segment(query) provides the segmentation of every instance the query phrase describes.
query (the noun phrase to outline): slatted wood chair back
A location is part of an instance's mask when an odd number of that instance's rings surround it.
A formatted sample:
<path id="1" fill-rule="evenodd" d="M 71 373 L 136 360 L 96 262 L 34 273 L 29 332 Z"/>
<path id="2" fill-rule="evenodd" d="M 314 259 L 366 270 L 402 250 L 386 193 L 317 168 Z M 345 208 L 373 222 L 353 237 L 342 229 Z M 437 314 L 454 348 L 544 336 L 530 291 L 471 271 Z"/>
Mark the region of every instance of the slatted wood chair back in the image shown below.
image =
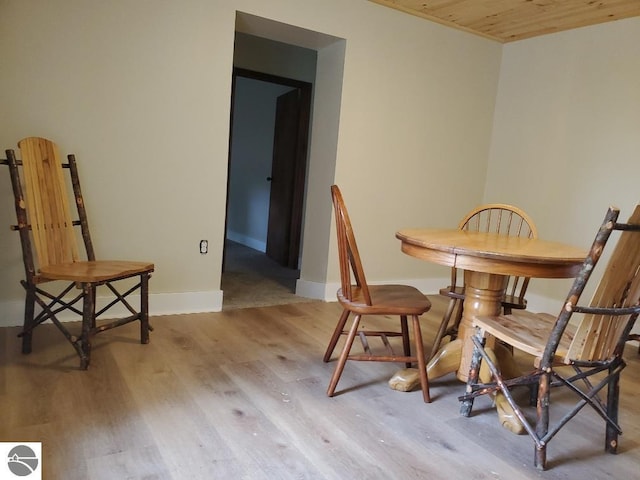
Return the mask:
<path id="1" fill-rule="evenodd" d="M 638 305 L 640 301 L 640 231 L 625 230 L 622 231 L 602 277 L 590 303 L 590 308 L 616 309 Z M 619 350 L 629 332 L 627 331 L 630 315 L 621 315 L 613 309 L 599 313 L 584 313 L 566 355 L 565 362 L 573 360 L 588 361 L 607 360 L 618 354 L 622 354 Z M 633 225 L 640 225 L 640 205 L 638 205 L 626 224 Z"/>
<path id="2" fill-rule="evenodd" d="M 527 213 L 515 206 L 506 204 L 486 204 L 478 207 L 471 211 L 460 221 L 459 226 L 461 230 L 481 232 L 491 232 L 496 234 L 528 238 L 537 238 L 538 234 L 536 225 Z"/>
<path id="3" fill-rule="evenodd" d="M 69 197 L 57 146 L 49 140 L 36 137 L 22 139 L 18 144 L 21 152 L 26 200 L 26 209 L 36 255 L 37 264 L 41 270 L 48 266 L 75 262 L 80 260 L 79 250 L 69 205 Z"/>
<path id="4" fill-rule="evenodd" d="M 467 231 L 494 233 L 501 235 L 529 238 L 538 238 L 537 228 L 531 217 L 521 209 L 515 206 L 506 204 L 486 204 L 477 207 L 466 215 L 459 223 L 459 229 Z M 530 279 L 525 277 L 511 276 L 505 293 L 510 299 L 513 307 L 523 308 L 525 304 L 524 298 Z M 457 269 L 452 269 L 452 285 L 456 284 Z"/>
<path id="5" fill-rule="evenodd" d="M 352 302 L 357 293 L 361 294 L 367 305 L 372 306 L 372 301 L 368 285 L 366 280 L 355 237 L 349 216 L 340 189 L 336 184 L 331 187 L 331 192 L 334 209 L 337 233 L 339 261 L 341 282 L 342 295 L 348 300 Z M 355 285 L 351 282 L 355 279 Z"/>

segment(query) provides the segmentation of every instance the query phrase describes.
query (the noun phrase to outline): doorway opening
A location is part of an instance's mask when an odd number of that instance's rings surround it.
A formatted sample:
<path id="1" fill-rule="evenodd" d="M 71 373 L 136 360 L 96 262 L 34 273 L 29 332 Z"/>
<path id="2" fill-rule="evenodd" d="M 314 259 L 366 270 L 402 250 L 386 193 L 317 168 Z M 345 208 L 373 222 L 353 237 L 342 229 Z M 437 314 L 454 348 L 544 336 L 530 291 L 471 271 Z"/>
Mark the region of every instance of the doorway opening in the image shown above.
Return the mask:
<path id="1" fill-rule="evenodd" d="M 295 295 L 295 285 L 299 275 L 299 263 L 311 104 L 312 83 L 234 67 L 233 79 L 227 191 L 227 207 L 222 279 L 222 287 L 224 292 L 223 309 L 286 303 L 307 300 Z"/>
<path id="2" fill-rule="evenodd" d="M 295 289 L 287 292 L 292 301 L 304 301 L 327 298 L 326 282 L 330 247 L 329 233 L 332 225 L 332 208 L 325 188 L 334 183 L 345 56 L 346 39 L 237 11 L 233 63 L 234 68 L 276 76 L 285 79 L 292 79 L 312 85 L 311 104 L 313 123 L 310 127 L 306 172 L 298 173 L 304 177 L 301 209 L 302 227 L 297 247 L 290 248 L 285 258 L 297 262 Z M 227 214 L 225 218 L 225 233 L 235 231 L 238 226 L 230 222 L 243 221 L 245 227 L 258 225 L 257 218 L 267 222 L 269 211 L 254 216 L 258 204 L 264 206 L 267 202 L 256 202 L 253 196 L 249 202 L 252 214 L 232 216 L 233 201 L 227 188 Z M 223 249 L 221 284 L 223 296 L 222 309 L 227 309 L 232 296 L 228 287 L 229 261 Z M 270 199 L 270 185 L 263 180 L 272 175 L 262 170 L 259 177 L 263 196 Z M 266 256 L 267 243 L 266 236 L 251 247 Z M 258 288 L 244 288 L 242 294 L 250 302 Z M 250 141 L 241 143 L 243 147 L 254 145 L 260 138 L 252 131 Z M 229 155 L 234 153 L 231 142 L 236 136 L 231 129 Z M 243 245 L 253 242 L 254 235 L 246 235 Z M 237 89 L 238 79 L 248 80 L 235 74 L 233 87 Z M 232 128 L 237 111 L 231 108 Z M 274 148 L 270 147 L 264 151 L 272 156 Z M 250 167 L 244 171 L 253 172 L 254 168 Z M 296 236 L 288 236 L 290 242 Z M 285 300 L 276 303 L 290 303 Z"/>

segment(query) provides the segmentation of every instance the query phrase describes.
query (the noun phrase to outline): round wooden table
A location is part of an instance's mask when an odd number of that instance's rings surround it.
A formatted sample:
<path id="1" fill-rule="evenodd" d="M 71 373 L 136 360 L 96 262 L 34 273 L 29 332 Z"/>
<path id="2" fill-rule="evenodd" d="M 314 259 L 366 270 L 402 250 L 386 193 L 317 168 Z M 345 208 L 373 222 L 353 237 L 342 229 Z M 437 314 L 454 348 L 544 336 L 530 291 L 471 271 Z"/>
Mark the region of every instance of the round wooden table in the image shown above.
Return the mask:
<path id="1" fill-rule="evenodd" d="M 557 242 L 487 233 L 465 231 L 457 229 L 405 229 L 396 233 L 396 237 L 401 241 L 401 248 L 404 253 L 417 258 L 446 266 L 459 268 L 465 271 L 465 297 L 458 339 L 462 343 L 461 354 L 450 347 L 454 355 L 461 355 L 457 370 L 457 378 L 466 382 L 473 345 L 469 338 L 473 335 L 472 322 L 475 315 L 495 315 L 501 313 L 501 300 L 504 295 L 509 275 L 537 278 L 571 278 L 576 276 L 587 254 L 586 250 Z M 450 361 L 446 356 L 436 354 L 430 363 L 428 369 L 437 370 L 437 362 Z M 448 372 L 443 370 L 438 376 Z"/>
<path id="2" fill-rule="evenodd" d="M 436 378 L 455 371 L 458 379 L 466 382 L 468 375 L 473 347 L 471 337 L 474 332 L 472 323 L 475 316 L 501 314 L 501 302 L 507 287 L 508 276 L 540 278 L 571 278 L 577 275 L 587 254 L 587 250 L 556 242 L 495 234 L 465 231 L 457 229 L 404 229 L 395 234 L 401 242 L 401 248 L 404 253 L 420 259 L 464 270 L 465 294 L 462 317 L 457 339 L 443 346 L 433 357 L 427 365 L 428 378 Z M 521 433 L 522 426 L 505 399 L 498 395 L 495 400 L 502 426 L 514 432 Z M 491 347 L 493 342 L 489 339 L 486 344 Z"/>

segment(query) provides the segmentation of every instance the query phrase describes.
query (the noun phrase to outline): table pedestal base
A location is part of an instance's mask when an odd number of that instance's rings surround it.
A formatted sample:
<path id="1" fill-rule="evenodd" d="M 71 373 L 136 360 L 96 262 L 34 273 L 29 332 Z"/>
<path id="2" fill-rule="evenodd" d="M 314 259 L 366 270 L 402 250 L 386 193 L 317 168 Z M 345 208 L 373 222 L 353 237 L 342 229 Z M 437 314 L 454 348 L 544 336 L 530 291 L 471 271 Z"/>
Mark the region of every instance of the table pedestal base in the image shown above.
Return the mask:
<path id="1" fill-rule="evenodd" d="M 427 375 L 430 380 L 438 378 L 457 371 L 462 357 L 462 340 L 456 339 L 442 347 L 427 365 Z M 494 402 L 500 423 L 506 429 L 516 434 L 525 434 L 525 429 L 502 393 L 498 392 L 493 397 Z M 397 371 L 389 381 L 390 388 L 404 392 L 413 390 L 420 385 L 419 372 L 417 368 L 407 368 Z M 487 352 L 501 369 L 506 377 L 514 377 L 519 375 L 517 368 L 510 351 L 502 345 L 496 344 L 495 351 L 487 347 Z M 486 365 L 482 364 L 479 374 L 480 382 L 487 383 L 491 381 L 491 375 Z"/>

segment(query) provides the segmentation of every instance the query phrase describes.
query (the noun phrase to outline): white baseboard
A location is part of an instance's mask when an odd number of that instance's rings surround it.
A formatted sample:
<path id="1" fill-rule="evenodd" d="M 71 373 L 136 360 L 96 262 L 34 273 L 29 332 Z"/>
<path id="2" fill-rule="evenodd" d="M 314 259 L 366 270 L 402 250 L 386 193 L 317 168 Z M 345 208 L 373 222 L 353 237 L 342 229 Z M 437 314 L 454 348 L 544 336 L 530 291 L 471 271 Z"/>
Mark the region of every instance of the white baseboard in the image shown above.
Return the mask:
<path id="1" fill-rule="evenodd" d="M 150 294 L 149 303 L 149 316 L 158 316 L 222 311 L 223 299 L 222 289 L 212 291 Z M 336 293 L 340 286 L 339 282 L 325 283 L 314 282 L 298 279 L 296 283 L 296 294 L 303 297 L 322 300 L 328 302 L 337 302 Z M 19 326 L 23 325 L 24 307 L 24 300 L 0 302 L 0 327 Z M 411 285 L 428 294 L 436 292 L 447 283 L 448 278 L 396 280 L 381 282 L 371 282 L 372 284 L 381 283 L 391 283 Z M 130 313 L 124 307 L 115 305 L 109 313 L 109 318 L 117 318 L 126 316 Z M 79 316 L 69 312 L 59 314 L 60 321 L 79 321 Z M 111 301 L 112 297 L 97 297 L 97 309 L 105 305 L 107 301 Z M 139 304 L 139 296 L 132 295 L 127 298 L 134 308 Z"/>
<path id="2" fill-rule="evenodd" d="M 222 290 L 215 290 L 213 291 L 174 293 L 154 294 L 150 295 L 149 304 L 149 312 L 151 316 L 155 316 L 196 313 L 213 312 L 218 312 L 222 311 L 222 306 L 223 294 Z"/>
<path id="3" fill-rule="evenodd" d="M 339 282 L 331 283 L 323 283 L 311 282 L 299 279 L 296 284 L 296 294 L 304 297 L 322 300 L 328 302 L 337 302 L 336 293 L 340 286 Z M 396 280 L 381 282 L 368 282 L 371 284 L 400 284 L 413 286 L 427 295 L 437 295 L 440 289 L 449 283 L 450 279 L 447 277 L 432 279 L 433 278 L 420 279 Z M 555 315 L 559 312 L 563 301 L 529 292 L 527 294 L 528 310 L 532 312 L 544 312 Z M 634 333 L 640 333 L 640 323 L 636 323 L 632 331 Z"/>
<path id="4" fill-rule="evenodd" d="M 241 234 L 231 231 L 227 231 L 227 238 L 237 243 L 241 244 L 258 251 L 262 252 L 266 252 L 266 241 L 261 240 L 257 239 Z"/>
<path id="5" fill-rule="evenodd" d="M 555 315 L 559 313 L 562 306 L 562 300 L 553 299 L 546 297 L 527 291 L 526 297 L 527 301 L 527 310 L 537 313 L 543 312 Z"/>
<path id="6" fill-rule="evenodd" d="M 328 302 L 337 301 L 336 294 L 339 285 L 338 283 L 330 284 L 306 281 L 299 278 L 296 282 L 296 288 L 295 293 L 300 296 L 308 298 L 323 300 Z"/>
<path id="7" fill-rule="evenodd" d="M 222 310 L 222 290 L 213 291 L 151 294 L 149 300 L 149 312 L 150 316 L 212 312 L 218 312 Z M 0 327 L 19 326 L 23 325 L 24 309 L 24 301 L 7 301 L 0 303 L 0 309 L 3 313 L 0 319 Z M 120 318 L 130 314 L 124 307 L 116 305 L 109 312 L 109 318 Z M 78 321 L 80 317 L 69 312 L 59 314 L 60 321 Z M 110 301 L 113 297 L 98 297 L 96 302 L 98 309 L 105 305 L 106 301 Z M 126 297 L 134 308 L 139 304 L 139 296 L 133 295 Z"/>
<path id="8" fill-rule="evenodd" d="M 319 283 L 298 279 L 296 283 L 296 294 L 304 297 L 324 300 L 328 302 L 337 301 L 336 292 L 340 287 L 340 283 L 336 282 L 332 283 Z M 444 278 L 428 279 L 396 280 L 376 282 L 367 282 L 372 285 L 379 284 L 397 284 L 413 286 L 422 292 L 426 294 L 438 292 L 450 279 Z"/>
<path id="9" fill-rule="evenodd" d="M 149 309 L 150 316 L 155 316 L 215 312 L 222 312 L 223 293 L 220 289 L 215 291 L 150 294 Z M 312 282 L 299 279 L 296 284 L 296 294 L 305 297 L 331 302 L 337 301 L 336 294 L 340 283 L 324 283 Z M 23 322 L 24 308 L 24 300 L 0 302 L 0 327 L 22 326 Z M 398 280 L 384 282 L 371 282 L 372 284 L 381 283 L 393 283 L 411 285 L 426 294 L 436 294 L 442 286 L 447 284 L 448 278 L 424 279 Z M 527 297 L 529 310 L 533 312 L 546 312 L 552 314 L 558 313 L 562 302 L 528 292 Z M 123 308 L 113 307 L 113 318 L 125 317 L 129 312 Z M 76 321 L 80 318 L 72 314 L 60 315 L 60 321 Z M 128 297 L 133 306 L 139 305 L 139 296 L 133 296 Z M 97 298 L 98 306 L 104 305 L 104 298 Z M 640 332 L 640 325 L 636 325 L 633 332 Z"/>

